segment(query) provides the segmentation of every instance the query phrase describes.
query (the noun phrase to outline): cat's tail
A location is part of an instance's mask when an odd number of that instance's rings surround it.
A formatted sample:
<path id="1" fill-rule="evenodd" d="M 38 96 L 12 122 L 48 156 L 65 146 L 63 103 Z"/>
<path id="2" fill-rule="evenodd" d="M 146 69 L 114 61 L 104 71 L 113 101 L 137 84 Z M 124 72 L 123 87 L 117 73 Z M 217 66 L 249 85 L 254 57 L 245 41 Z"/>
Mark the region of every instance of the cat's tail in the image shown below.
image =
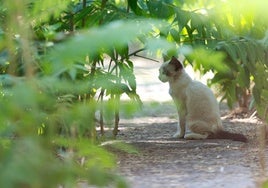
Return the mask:
<path id="1" fill-rule="evenodd" d="M 228 131 L 221 130 L 217 132 L 212 135 L 208 136 L 208 138 L 215 139 L 230 139 L 234 141 L 238 141 L 245 142 L 245 143 L 249 141 L 248 140 L 243 134 L 235 133 L 228 132 Z"/>

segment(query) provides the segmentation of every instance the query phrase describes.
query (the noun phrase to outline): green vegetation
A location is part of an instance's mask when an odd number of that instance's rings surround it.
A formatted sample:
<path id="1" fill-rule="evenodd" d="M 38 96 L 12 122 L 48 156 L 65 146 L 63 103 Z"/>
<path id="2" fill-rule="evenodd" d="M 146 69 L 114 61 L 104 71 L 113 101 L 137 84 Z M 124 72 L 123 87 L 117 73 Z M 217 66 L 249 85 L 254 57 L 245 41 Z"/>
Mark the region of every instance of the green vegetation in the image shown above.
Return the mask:
<path id="1" fill-rule="evenodd" d="M 113 135 L 116 136 L 121 112 L 130 114 L 140 107 L 141 102 L 136 89 L 136 80 L 133 72 L 135 63 L 130 58 L 143 50 L 152 56 L 184 55 L 186 64 L 190 63 L 194 68 L 202 73 L 212 71 L 215 76 L 209 83 L 219 85 L 222 95 L 230 107 L 237 102 L 243 108 L 256 107 L 260 116 L 267 120 L 268 98 L 268 43 L 266 7 L 268 3 L 264 0 L 249 1 L 227 0 L 223 1 L 203 0 L 193 1 L 173 0 L 156 1 L 136 0 L 99 0 L 95 1 L 85 0 L 14 0 L 0 0 L 0 187 L 56 187 L 60 185 L 72 187 L 79 181 L 85 181 L 89 184 L 100 186 L 112 184 L 116 187 L 128 187 L 122 178 L 114 174 L 115 162 L 112 155 L 99 146 L 100 137 L 96 132 L 96 112 L 99 111 L 100 134 L 104 135 L 104 120 L 113 121 Z M 130 100 L 122 104 L 121 95 L 126 94 Z M 133 52 L 128 49 L 134 44 L 140 48 Z"/>

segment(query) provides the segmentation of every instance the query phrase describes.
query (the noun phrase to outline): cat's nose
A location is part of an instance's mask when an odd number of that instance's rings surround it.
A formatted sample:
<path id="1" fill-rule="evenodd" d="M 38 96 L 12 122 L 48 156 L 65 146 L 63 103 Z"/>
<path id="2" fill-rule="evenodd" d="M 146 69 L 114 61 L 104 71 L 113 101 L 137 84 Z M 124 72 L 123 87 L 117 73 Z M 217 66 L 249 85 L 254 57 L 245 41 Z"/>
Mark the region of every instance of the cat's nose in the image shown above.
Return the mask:
<path id="1" fill-rule="evenodd" d="M 163 82 L 163 79 L 160 74 L 158 77 L 159 80 Z"/>

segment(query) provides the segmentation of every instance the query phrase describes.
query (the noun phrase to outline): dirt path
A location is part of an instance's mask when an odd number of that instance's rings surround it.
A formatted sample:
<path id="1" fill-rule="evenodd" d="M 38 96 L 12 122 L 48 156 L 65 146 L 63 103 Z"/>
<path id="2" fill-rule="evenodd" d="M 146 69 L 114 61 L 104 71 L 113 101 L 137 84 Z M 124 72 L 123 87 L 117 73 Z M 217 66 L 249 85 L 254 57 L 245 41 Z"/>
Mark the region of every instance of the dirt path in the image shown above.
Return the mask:
<path id="1" fill-rule="evenodd" d="M 242 132 L 246 134 L 250 140 L 248 144 L 227 140 L 211 140 L 197 141 L 177 140 L 171 139 L 171 135 L 176 131 L 176 119 L 168 117 L 143 117 L 129 120 L 123 120 L 121 123 L 121 129 L 119 138 L 132 145 L 140 152 L 137 154 L 129 154 L 121 152 L 117 153 L 119 168 L 120 173 L 125 176 L 133 188 L 157 187 L 192 188 L 199 187 L 209 188 L 207 187 L 249 188 L 258 187 L 257 183 L 261 180 L 263 172 L 261 166 L 262 156 L 256 140 L 257 129 L 262 126 L 255 120 L 243 119 L 248 122 L 243 122 L 242 119 L 232 119 L 224 120 L 224 124 L 227 129 L 236 132 Z"/>
<path id="2" fill-rule="evenodd" d="M 164 102 L 170 100 L 168 93 L 168 86 L 158 81 L 157 78 L 159 63 L 135 61 L 138 91 L 143 101 L 152 101 L 146 103 L 142 111 L 131 119 L 124 119 L 120 121 L 120 131 L 118 138 L 134 146 L 140 152 L 137 154 L 130 154 L 122 152 L 115 152 L 118 159 L 119 172 L 128 180 L 132 188 L 150 188 L 154 187 L 181 188 L 208 188 L 212 187 L 241 188 L 251 188 L 260 187 L 259 184 L 265 175 L 266 158 L 267 148 L 261 150 L 257 135 L 263 126 L 260 122 L 253 118 L 238 117 L 233 116 L 222 118 L 224 127 L 229 131 L 243 133 L 249 138 L 249 143 L 244 143 L 227 140 L 214 140 L 194 141 L 178 140 L 170 139 L 176 130 L 177 122 L 177 117 L 175 108 L 171 102 Z M 222 115 L 226 114 L 225 108 L 222 108 Z"/>

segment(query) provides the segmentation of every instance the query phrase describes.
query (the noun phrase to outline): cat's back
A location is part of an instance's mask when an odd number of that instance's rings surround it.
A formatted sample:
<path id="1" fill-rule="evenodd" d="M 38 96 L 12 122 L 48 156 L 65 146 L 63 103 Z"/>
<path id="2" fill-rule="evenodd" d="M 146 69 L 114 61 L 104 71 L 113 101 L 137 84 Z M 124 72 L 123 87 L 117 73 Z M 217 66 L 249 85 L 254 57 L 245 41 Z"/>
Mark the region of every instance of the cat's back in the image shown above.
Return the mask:
<path id="1" fill-rule="evenodd" d="M 209 87 L 198 81 L 192 81 L 188 86 L 186 89 L 187 95 L 192 95 L 190 96 L 199 98 L 200 97 L 204 99 L 208 98 L 211 99 L 215 99 L 215 97 L 213 93 Z"/>
<path id="2" fill-rule="evenodd" d="M 191 106 L 195 106 L 199 111 L 205 110 L 206 111 L 218 111 L 218 103 L 215 97 L 215 96 L 209 87 L 205 85 L 200 82 L 196 81 L 192 81 L 188 86 L 186 89 L 186 94 L 187 98 L 186 102 Z"/>
<path id="3" fill-rule="evenodd" d="M 217 130 L 222 128 L 222 123 L 221 125 L 219 106 L 217 101 L 213 93 L 209 87 L 201 83 L 201 82 L 194 81 L 190 83 L 186 89 L 186 101 L 187 117 L 187 121 L 200 121 L 200 120 L 205 122 L 209 125 L 211 125 L 213 130 Z"/>

